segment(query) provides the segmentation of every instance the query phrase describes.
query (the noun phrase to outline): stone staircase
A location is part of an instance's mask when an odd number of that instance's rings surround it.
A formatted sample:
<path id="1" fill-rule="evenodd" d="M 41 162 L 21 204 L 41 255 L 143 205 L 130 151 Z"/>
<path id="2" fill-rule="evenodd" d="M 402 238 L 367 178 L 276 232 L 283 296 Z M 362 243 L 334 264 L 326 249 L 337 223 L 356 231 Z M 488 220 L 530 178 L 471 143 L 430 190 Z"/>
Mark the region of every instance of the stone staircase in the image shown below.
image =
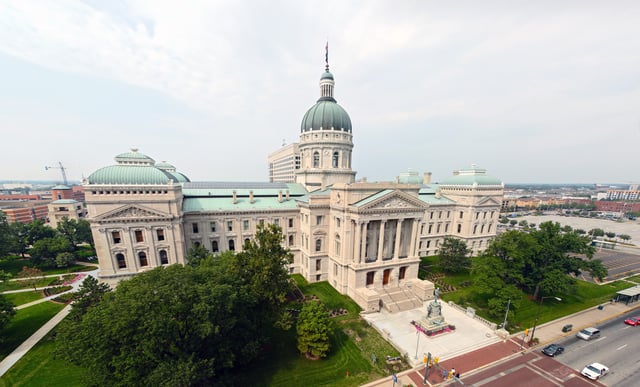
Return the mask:
<path id="1" fill-rule="evenodd" d="M 400 287 L 376 289 L 379 293 L 383 308 L 392 313 L 413 309 L 422 306 L 422 302 L 408 290 Z"/>

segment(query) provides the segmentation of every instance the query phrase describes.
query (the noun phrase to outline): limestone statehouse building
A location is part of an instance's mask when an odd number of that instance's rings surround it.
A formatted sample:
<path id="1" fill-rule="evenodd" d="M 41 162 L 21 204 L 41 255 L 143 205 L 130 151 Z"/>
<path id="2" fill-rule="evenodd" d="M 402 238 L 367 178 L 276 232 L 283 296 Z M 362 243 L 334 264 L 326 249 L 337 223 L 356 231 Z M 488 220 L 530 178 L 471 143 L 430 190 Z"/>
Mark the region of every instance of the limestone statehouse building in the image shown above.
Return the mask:
<path id="1" fill-rule="evenodd" d="M 438 184 L 431 183 L 431 173 L 404 172 L 389 182 L 358 181 L 352 168 L 353 134 L 350 116 L 334 99 L 334 78 L 327 65 L 320 79 L 320 98 L 303 116 L 299 142 L 282 148 L 269 156 L 270 182 L 194 182 L 167 162 L 158 162 L 135 149 L 115 157 L 116 163 L 93 172 L 84 182 L 87 208 L 100 266 L 99 278 L 111 283 L 158 266 L 184 262 L 187 250 L 194 245 L 204 246 L 215 254 L 226 250 L 241 251 L 244 243 L 252 238 L 259 224 L 272 223 L 281 226 L 285 244 L 295 257 L 289 268 L 290 273 L 300 273 L 310 282 L 327 281 L 340 292 L 351 297 L 366 311 L 377 311 L 381 307 L 395 311 L 421 306 L 422 302 L 432 297 L 433 284 L 418 279 L 419 257 L 436 254 L 445 237 L 461 238 L 474 253 L 484 249 L 491 238 L 495 236 L 503 194 L 503 183 L 476 166 L 458 170 Z"/>

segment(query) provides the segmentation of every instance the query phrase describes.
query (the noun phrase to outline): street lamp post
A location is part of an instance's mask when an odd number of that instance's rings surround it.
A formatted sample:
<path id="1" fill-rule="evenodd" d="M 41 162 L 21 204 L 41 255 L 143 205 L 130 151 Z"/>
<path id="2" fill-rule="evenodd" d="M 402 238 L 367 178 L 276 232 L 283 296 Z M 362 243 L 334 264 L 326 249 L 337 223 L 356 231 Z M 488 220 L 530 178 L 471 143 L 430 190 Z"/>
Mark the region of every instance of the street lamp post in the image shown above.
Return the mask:
<path id="1" fill-rule="evenodd" d="M 558 297 L 554 296 L 544 296 L 546 297 L 541 297 L 538 307 L 534 323 L 532 330 L 531 340 L 535 339 L 535 332 L 540 312 L 541 306 L 544 300 L 545 299 L 549 298 L 553 298 L 557 300 L 558 301 L 562 301 L 562 299 Z"/>

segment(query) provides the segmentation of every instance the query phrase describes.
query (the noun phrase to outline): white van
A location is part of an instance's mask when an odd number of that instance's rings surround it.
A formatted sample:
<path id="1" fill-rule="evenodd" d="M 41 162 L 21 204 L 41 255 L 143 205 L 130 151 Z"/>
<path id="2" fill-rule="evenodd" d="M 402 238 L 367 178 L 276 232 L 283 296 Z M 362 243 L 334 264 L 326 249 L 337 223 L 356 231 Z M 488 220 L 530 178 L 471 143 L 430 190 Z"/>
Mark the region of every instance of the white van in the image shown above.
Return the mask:
<path id="1" fill-rule="evenodd" d="M 576 338 L 577 337 L 584 340 L 589 340 L 598 338 L 600 336 L 600 332 L 597 328 L 591 327 L 582 330 L 576 334 Z"/>

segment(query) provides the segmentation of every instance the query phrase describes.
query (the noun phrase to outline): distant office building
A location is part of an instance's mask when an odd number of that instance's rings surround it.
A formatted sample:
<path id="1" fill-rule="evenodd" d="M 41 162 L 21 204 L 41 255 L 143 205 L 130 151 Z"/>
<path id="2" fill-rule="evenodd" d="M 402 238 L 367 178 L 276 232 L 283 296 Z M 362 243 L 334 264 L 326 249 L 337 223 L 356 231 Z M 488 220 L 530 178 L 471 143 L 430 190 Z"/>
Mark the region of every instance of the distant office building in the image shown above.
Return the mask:
<path id="1" fill-rule="evenodd" d="M 172 166 L 157 162 L 136 150 L 115 156 L 116 164 L 99 169 L 90 175 L 84 183 L 88 214 L 99 260 L 101 280 L 115 281 L 158 266 L 184 262 L 188 248 L 202 245 L 214 254 L 225 251 L 242 251 L 244 244 L 253 238 L 260 224 L 275 224 L 281 228 L 284 236 L 283 243 L 295 257 L 288 268 L 291 273 L 300 273 L 310 282 L 327 281 L 341 293 L 349 295 L 366 311 L 377 311 L 382 307 L 392 312 L 412 308 L 433 297 L 433 283 L 418 279 L 420 256 L 436 254 L 445 238 L 454 237 L 465 241 L 474 254 L 486 248 L 489 240 L 495 236 L 503 194 L 503 183 L 475 166 L 458 170 L 439 184 L 432 184 L 430 173 L 404 172 L 389 182 L 356 181 L 352 165 L 353 135 L 350 117 L 334 98 L 334 78 L 327 65 L 320 79 L 320 99 L 303 115 L 299 143 L 286 146 L 269 156 L 269 182 L 192 182 Z"/>
<path id="2" fill-rule="evenodd" d="M 294 143 L 284 146 L 268 156 L 269 176 L 269 182 L 276 182 L 291 183 L 295 182 L 296 171 L 300 169 L 300 153 L 298 143 Z"/>
<path id="3" fill-rule="evenodd" d="M 607 200 L 624 200 L 635 201 L 640 200 L 640 190 L 638 185 L 631 185 L 628 190 L 624 190 L 612 189 L 607 190 Z"/>

